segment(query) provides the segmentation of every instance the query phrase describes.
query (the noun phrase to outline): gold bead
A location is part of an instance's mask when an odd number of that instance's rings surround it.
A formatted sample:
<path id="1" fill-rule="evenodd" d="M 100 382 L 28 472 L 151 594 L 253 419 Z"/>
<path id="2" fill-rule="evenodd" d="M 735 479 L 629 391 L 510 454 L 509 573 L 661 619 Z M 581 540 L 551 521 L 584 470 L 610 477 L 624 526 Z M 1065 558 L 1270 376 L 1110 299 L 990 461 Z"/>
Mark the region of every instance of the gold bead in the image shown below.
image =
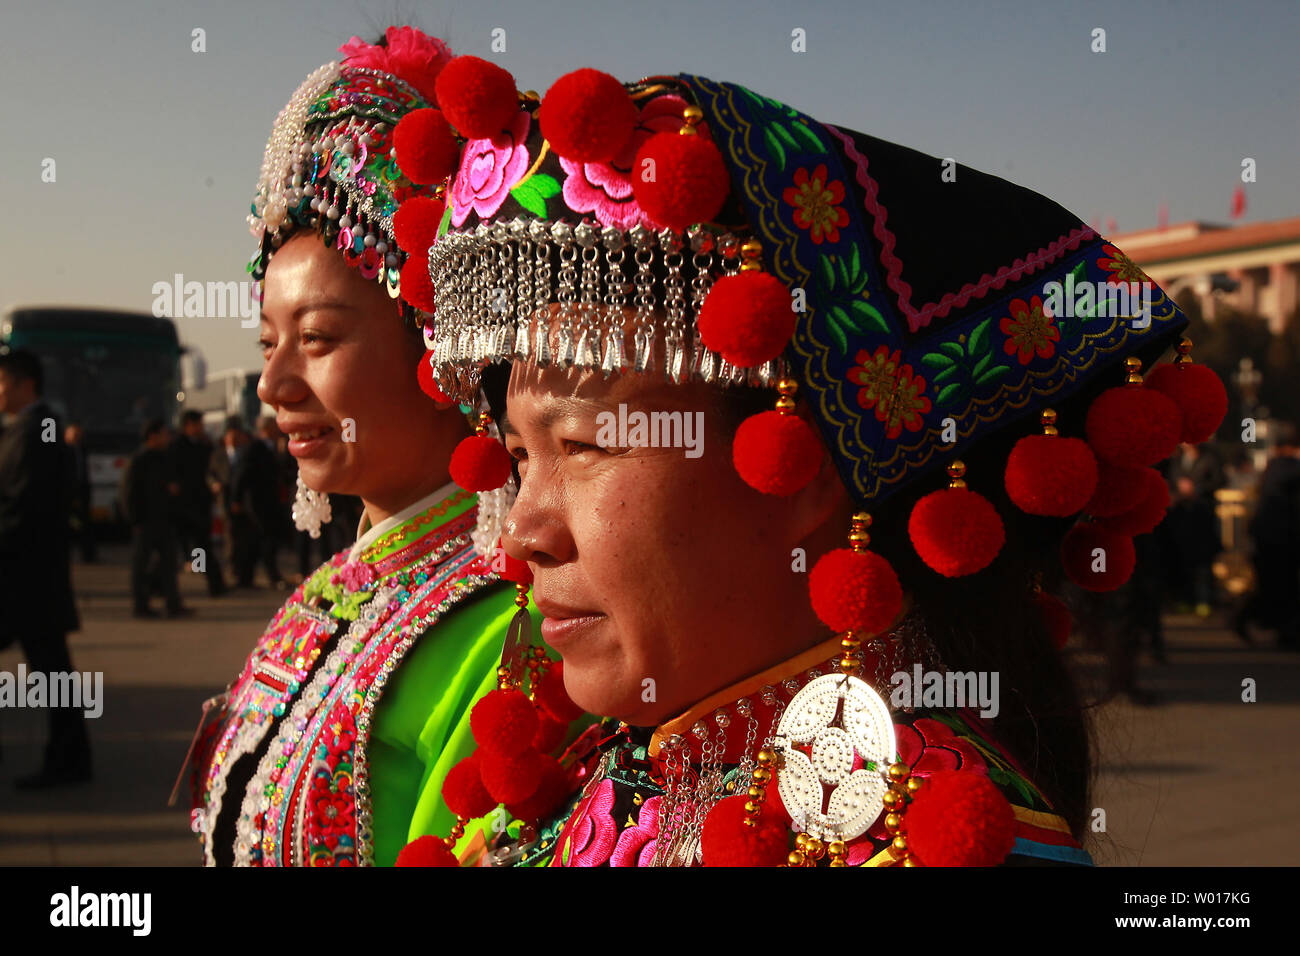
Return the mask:
<path id="1" fill-rule="evenodd" d="M 772 772 L 765 767 L 761 766 L 756 768 L 752 773 L 752 778 L 757 781 L 765 783 L 771 780 Z"/>
<path id="2" fill-rule="evenodd" d="M 697 124 L 703 120 L 703 112 L 701 108 L 693 104 L 685 107 L 683 111 L 683 118 L 684 122 L 692 126 Z"/>
<path id="3" fill-rule="evenodd" d="M 783 378 L 778 381 L 776 388 L 779 394 L 788 397 L 797 394 L 798 385 L 796 381 L 789 378 Z"/>
<path id="4" fill-rule="evenodd" d="M 805 847 L 805 855 L 810 859 L 814 861 L 821 859 L 825 854 L 825 848 L 822 842 L 816 838 L 809 838 Z"/>
<path id="5" fill-rule="evenodd" d="M 904 803 L 903 795 L 891 789 L 886 791 L 882 796 L 882 803 L 887 810 L 893 810 L 901 807 Z"/>
<path id="6" fill-rule="evenodd" d="M 910 777 L 910 768 L 906 763 L 899 762 L 891 765 L 888 770 L 888 775 L 891 781 L 897 783 L 901 783 Z"/>
<path id="7" fill-rule="evenodd" d="M 1130 356 L 1124 360 L 1127 371 L 1127 384 L 1132 385 L 1141 385 L 1143 381 L 1141 374 L 1142 363 L 1140 359 L 1135 356 Z"/>
<path id="8" fill-rule="evenodd" d="M 760 241 L 754 238 L 749 238 L 741 245 L 740 252 L 742 259 L 757 259 L 761 254 L 762 250 L 762 246 Z"/>
<path id="9" fill-rule="evenodd" d="M 776 762 L 776 753 L 769 749 L 763 749 L 757 755 L 757 762 L 760 768 L 765 768 Z"/>
<path id="10" fill-rule="evenodd" d="M 858 512 L 853 515 L 851 520 L 854 526 L 861 525 L 863 530 L 870 528 L 872 522 L 872 518 L 870 514 L 865 512 Z"/>
<path id="11" fill-rule="evenodd" d="M 802 851 L 806 850 L 809 840 L 807 833 L 799 833 L 796 838 L 796 846 Z"/>
<path id="12" fill-rule="evenodd" d="M 781 396 L 774 405 L 776 411 L 782 414 L 790 414 L 794 412 L 796 405 L 795 400 L 787 396 Z"/>
<path id="13" fill-rule="evenodd" d="M 761 787 L 751 786 L 748 790 L 748 797 L 754 801 L 762 801 L 765 797 L 765 792 Z"/>
<path id="14" fill-rule="evenodd" d="M 851 549 L 856 552 L 861 552 L 866 551 L 871 540 L 869 532 L 854 530 L 848 535 L 848 539 Z"/>
<path id="15" fill-rule="evenodd" d="M 909 855 L 903 858 L 902 866 L 907 867 L 916 867 L 920 865 L 913 856 Z"/>
<path id="16" fill-rule="evenodd" d="M 891 811 L 885 815 L 884 821 L 884 825 L 887 831 L 891 833 L 896 833 L 900 828 L 902 819 L 900 815 Z"/>
<path id="17" fill-rule="evenodd" d="M 827 853 L 833 859 L 838 859 L 846 856 L 847 851 L 846 844 L 841 841 L 833 841 L 827 845 Z"/>
<path id="18" fill-rule="evenodd" d="M 903 856 L 908 851 L 908 845 L 905 837 L 901 835 L 895 836 L 890 846 L 890 851 L 894 856 L 899 857 Z"/>
<path id="19" fill-rule="evenodd" d="M 745 808 L 747 814 L 755 815 L 761 812 L 762 808 L 762 804 L 752 799 L 746 801 Z"/>
<path id="20" fill-rule="evenodd" d="M 804 864 L 804 857 L 802 853 L 795 851 L 789 854 L 787 858 L 787 865 L 791 867 L 802 867 Z"/>
<path id="21" fill-rule="evenodd" d="M 839 660 L 839 668 L 842 673 L 847 675 L 852 674 L 858 669 L 858 661 L 854 657 L 845 656 Z"/>
<path id="22" fill-rule="evenodd" d="M 910 777 L 908 780 L 906 785 L 908 793 L 914 795 L 922 788 L 924 781 L 922 778 L 914 777 Z"/>

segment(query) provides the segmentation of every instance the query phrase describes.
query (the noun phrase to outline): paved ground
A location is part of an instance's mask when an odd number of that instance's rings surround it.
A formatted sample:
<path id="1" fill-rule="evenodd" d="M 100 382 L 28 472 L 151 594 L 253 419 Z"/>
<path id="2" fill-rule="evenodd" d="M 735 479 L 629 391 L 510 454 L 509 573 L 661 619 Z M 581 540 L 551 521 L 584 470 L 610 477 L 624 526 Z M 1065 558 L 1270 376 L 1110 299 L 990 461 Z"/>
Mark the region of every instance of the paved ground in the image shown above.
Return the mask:
<path id="1" fill-rule="evenodd" d="M 78 669 L 104 671 L 105 705 L 102 718 L 91 723 L 97 778 L 87 786 L 35 795 L 14 791 L 12 779 L 35 768 L 44 734 L 43 712 L 0 710 L 0 864 L 194 865 L 199 853 L 184 810 L 167 808 L 166 801 L 198 717 L 201 700 L 221 690 L 284 595 L 272 591 L 240 592 L 210 601 L 196 576 L 182 575 L 182 592 L 199 615 L 180 622 L 131 620 L 124 553 L 117 550 L 105 565 L 78 565 L 74 571 L 85 627 L 72 641 L 73 660 Z M 1106 833 L 1097 834 L 1092 850 L 1100 863 L 1128 865 L 1272 865 L 1300 863 L 1300 768 L 1295 743 L 1300 706 L 1300 656 L 1244 645 L 1216 622 L 1187 617 L 1168 620 L 1168 665 L 1143 664 L 1142 683 L 1164 695 L 1166 703 L 1150 709 L 1116 701 L 1098 710 L 1099 776 L 1094 804 L 1105 811 Z M 1241 681 L 1249 677 L 1258 683 L 1258 703 L 1241 703 Z M 13 648 L 0 654 L 0 670 L 14 671 L 20 657 Z M 1079 661 L 1090 674 L 1099 672 L 1100 660 L 1082 654 Z"/>

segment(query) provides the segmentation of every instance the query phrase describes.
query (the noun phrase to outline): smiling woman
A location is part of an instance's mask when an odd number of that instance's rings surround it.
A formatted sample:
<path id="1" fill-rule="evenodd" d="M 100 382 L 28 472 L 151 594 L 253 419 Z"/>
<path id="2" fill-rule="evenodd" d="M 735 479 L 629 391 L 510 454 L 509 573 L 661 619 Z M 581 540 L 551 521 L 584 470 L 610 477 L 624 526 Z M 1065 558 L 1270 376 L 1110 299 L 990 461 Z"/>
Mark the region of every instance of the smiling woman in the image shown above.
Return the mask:
<path id="1" fill-rule="evenodd" d="M 506 115 L 512 153 L 535 157 L 486 204 L 472 200 L 473 163 L 455 172 L 451 221 L 428 255 L 436 303 L 429 343 L 443 390 L 469 400 L 490 362 L 512 362 L 504 433 L 521 482 L 501 539 L 508 553 L 529 564 L 545 636 L 564 657 L 563 679 L 574 703 L 610 719 L 564 764 L 571 797 L 560 815 L 526 814 L 486 848 L 485 862 L 572 866 L 699 865 L 1084 865 L 1090 769 L 1087 723 L 1059 652 L 1069 632 L 1069 610 L 1050 592 L 1063 573 L 1086 590 L 1111 591 L 1132 571 L 1132 535 L 1151 530 L 1162 515 L 1155 464 L 1222 417 L 1222 386 L 1185 355 L 1142 382 L 1140 370 L 1174 343 L 1186 319 L 1157 288 L 1150 315 L 1067 320 L 1043 310 L 1044 283 L 1105 281 L 1119 254 L 1089 227 L 1048 199 L 1002 180 L 934 159 L 864 134 L 833 128 L 748 89 L 687 74 L 628 83 L 580 69 Z M 703 416 L 703 454 L 602 433 L 609 418 Z M 967 698 L 964 688 L 997 689 L 1002 699 Z M 1015 346 L 1032 318 L 1035 348 Z M 472 760 L 456 769 L 471 784 L 480 774 Z"/>
<path id="2" fill-rule="evenodd" d="M 268 146 L 251 222 L 261 243 L 252 274 L 263 281 L 260 345 L 265 359 L 257 394 L 272 407 L 299 466 L 299 527 L 329 519 L 325 494 L 357 494 L 366 506 L 356 542 L 309 576 L 276 614 L 235 681 L 208 705 L 195 751 L 193 823 L 209 865 L 392 865 L 404 844 L 426 834 L 447 832 L 454 820 L 441 795 L 447 772 L 471 750 L 470 710 L 495 685 L 502 638 L 519 614 L 513 589 L 505 589 L 490 551 L 499 533 L 475 493 L 455 487 L 449 477 L 453 451 L 470 432 L 465 416 L 446 396 L 421 386 L 422 330 L 429 302 L 419 283 L 402 280 L 407 256 L 424 256 L 398 227 L 405 208 L 441 210 L 440 189 L 410 180 L 388 157 L 399 120 L 416 112 L 430 113 L 436 77 L 451 55 L 443 43 L 406 27 L 391 29 L 377 46 L 354 39 L 340 49 L 347 57 L 311 75 L 278 118 Z"/>

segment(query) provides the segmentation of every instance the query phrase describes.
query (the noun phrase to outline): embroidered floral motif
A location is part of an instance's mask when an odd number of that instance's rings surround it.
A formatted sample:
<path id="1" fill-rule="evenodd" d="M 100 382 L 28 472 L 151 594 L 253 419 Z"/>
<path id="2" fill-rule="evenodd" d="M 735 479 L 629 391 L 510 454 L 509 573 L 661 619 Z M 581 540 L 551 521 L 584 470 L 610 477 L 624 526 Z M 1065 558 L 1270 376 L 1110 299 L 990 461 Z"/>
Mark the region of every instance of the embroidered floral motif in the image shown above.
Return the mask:
<path id="1" fill-rule="evenodd" d="M 461 227 L 472 209 L 481 219 L 493 216 L 528 169 L 530 160 L 526 142 L 531 115 L 522 109 L 516 115 L 509 128 L 490 138 L 471 140 L 464 145 L 460 167 L 450 190 L 453 211 L 451 221 L 454 226 Z"/>
<path id="2" fill-rule="evenodd" d="M 349 561 L 329 578 L 331 584 L 340 585 L 350 591 L 369 590 L 376 580 L 373 568 L 368 563 L 357 561 Z"/>
<path id="3" fill-rule="evenodd" d="M 656 796 L 645 801 L 638 814 L 636 825 L 625 830 L 620 834 L 611 858 L 611 866 L 650 866 L 656 850 L 659 827 L 659 811 L 662 797 Z"/>
<path id="4" fill-rule="evenodd" d="M 610 813 L 614 800 L 614 785 L 612 780 L 605 778 L 599 782 L 591 800 L 586 802 L 572 822 L 568 839 L 569 849 L 563 862 L 564 866 L 589 867 L 599 866 L 609 861 L 614 848 L 617 827 Z"/>
<path id="5" fill-rule="evenodd" d="M 889 393 L 896 375 L 901 354 L 900 350 L 891 350 L 887 345 L 880 345 L 873 354 L 861 349 L 856 356 L 857 365 L 851 368 L 847 376 L 850 381 L 862 387 L 858 390 L 857 399 L 860 406 L 866 409 L 871 409 Z"/>
<path id="6" fill-rule="evenodd" d="M 903 430 L 918 431 L 923 425 L 923 415 L 931 410 L 931 399 L 923 394 L 926 388 L 926 380 L 916 374 L 910 365 L 899 366 L 902 351 L 881 345 L 872 355 L 861 349 L 856 358 L 859 364 L 851 368 L 848 374 L 848 380 L 861 386 L 857 394 L 857 402 L 865 409 L 874 409 L 876 418 L 886 426 L 887 438 L 897 438 Z"/>
<path id="7" fill-rule="evenodd" d="M 1115 246 L 1108 243 L 1102 245 L 1103 257 L 1097 260 L 1097 264 L 1110 274 L 1106 281 L 1114 284 L 1134 282 L 1147 282 L 1151 281 L 1145 272 Z"/>
<path id="8" fill-rule="evenodd" d="M 841 205 L 845 197 L 845 187 L 839 180 L 827 182 L 828 173 L 826 164 L 820 164 L 811 172 L 806 168 L 797 169 L 793 179 L 794 185 L 785 189 L 783 193 L 784 202 L 794 207 L 794 221 L 799 228 L 807 229 L 813 242 L 820 245 L 823 241 L 838 243 L 840 239 L 839 228 L 849 225 L 849 215 Z"/>
<path id="9" fill-rule="evenodd" d="M 1054 343 L 1060 340 L 1060 332 L 1054 323 L 1054 319 L 1039 296 L 1033 296 L 1030 302 L 1018 298 L 1011 301 L 1009 308 L 1011 317 L 1003 317 L 999 323 L 999 330 L 1008 337 L 1003 350 L 1009 355 L 1015 355 L 1021 365 L 1027 365 L 1036 355 L 1040 358 L 1049 358 L 1056 352 Z"/>

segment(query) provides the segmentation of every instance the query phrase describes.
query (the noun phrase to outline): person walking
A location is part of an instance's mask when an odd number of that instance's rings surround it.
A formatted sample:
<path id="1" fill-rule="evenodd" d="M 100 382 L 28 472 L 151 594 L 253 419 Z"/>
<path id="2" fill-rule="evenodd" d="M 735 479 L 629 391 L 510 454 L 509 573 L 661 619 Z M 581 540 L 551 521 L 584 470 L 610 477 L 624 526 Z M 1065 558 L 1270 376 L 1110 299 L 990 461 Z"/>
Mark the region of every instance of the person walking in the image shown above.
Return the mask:
<path id="1" fill-rule="evenodd" d="M 193 612 L 182 606 L 177 582 L 175 518 L 180 489 L 172 458 L 168 451 L 168 434 L 164 422 L 156 419 L 146 423 L 142 433 L 143 444 L 132 457 L 124 474 L 120 491 L 121 508 L 133 530 L 131 581 L 134 617 L 147 619 L 159 617 L 149 606 L 151 579 L 159 584 L 164 595 L 166 616 L 171 617 L 185 616 Z M 156 571 L 150 573 L 156 561 Z"/>
<path id="2" fill-rule="evenodd" d="M 20 349 L 0 355 L 0 411 L 6 419 L 0 438 L 0 601 L 6 609 L 0 632 L 0 648 L 15 640 L 19 642 L 31 672 L 49 675 L 73 673 L 66 635 L 80 626 L 71 580 L 69 562 L 70 535 L 69 518 L 72 500 L 71 463 L 51 408 L 42 401 L 43 369 L 36 354 Z M 81 708 L 49 707 L 49 734 L 40 771 L 15 781 L 19 789 L 40 789 L 77 783 L 91 778 L 91 751 Z"/>
<path id="3" fill-rule="evenodd" d="M 210 596 L 219 597 L 226 591 L 220 558 L 211 540 L 213 493 L 209 483 L 209 472 L 213 451 L 212 444 L 204 432 L 202 414 L 195 410 L 188 410 L 181 417 L 181 435 L 171 446 L 180 492 L 177 503 L 177 528 L 181 555 L 184 560 L 195 560 L 195 550 L 202 552 L 202 566 Z"/>

